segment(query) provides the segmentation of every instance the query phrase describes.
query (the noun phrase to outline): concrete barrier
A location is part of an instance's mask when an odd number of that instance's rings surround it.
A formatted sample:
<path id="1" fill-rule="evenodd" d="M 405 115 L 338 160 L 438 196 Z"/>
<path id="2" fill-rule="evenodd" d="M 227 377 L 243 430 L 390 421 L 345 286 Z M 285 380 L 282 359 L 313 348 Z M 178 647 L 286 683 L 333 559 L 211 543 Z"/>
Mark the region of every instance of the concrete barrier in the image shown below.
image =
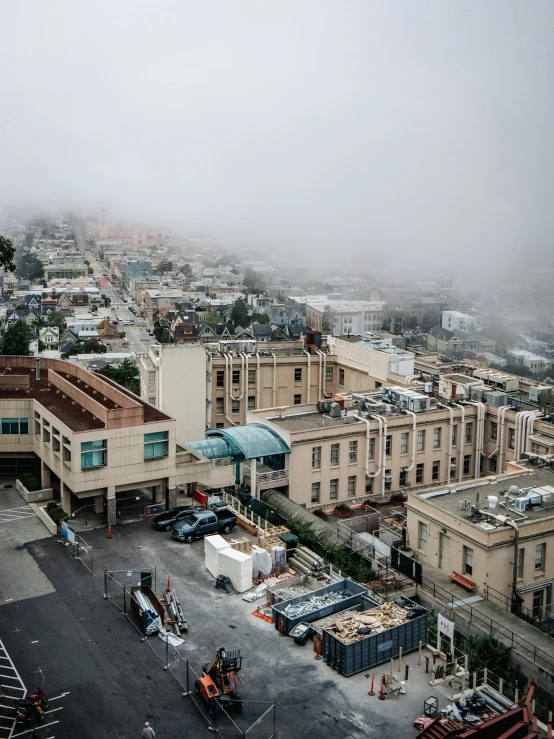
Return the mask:
<path id="1" fill-rule="evenodd" d="M 56 523 L 51 519 L 47 512 L 45 508 L 34 503 L 30 503 L 30 507 L 45 526 L 51 535 L 56 535 L 58 532 L 58 527 Z"/>
<path id="2" fill-rule="evenodd" d="M 30 491 L 23 485 L 19 479 L 17 479 L 15 486 L 17 490 L 27 503 L 35 503 L 39 501 L 43 501 L 47 502 L 53 498 L 53 488 L 47 488 L 34 491 Z"/>

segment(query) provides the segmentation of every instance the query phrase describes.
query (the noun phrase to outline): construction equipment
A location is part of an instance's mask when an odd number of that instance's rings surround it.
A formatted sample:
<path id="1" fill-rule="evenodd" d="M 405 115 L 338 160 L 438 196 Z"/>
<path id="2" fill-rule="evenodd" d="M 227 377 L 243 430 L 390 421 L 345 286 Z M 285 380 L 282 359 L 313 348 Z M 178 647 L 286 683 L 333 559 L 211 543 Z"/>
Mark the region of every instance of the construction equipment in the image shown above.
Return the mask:
<path id="1" fill-rule="evenodd" d="M 203 667 L 203 674 L 195 683 L 195 691 L 207 703 L 210 714 L 215 715 L 218 705 L 228 711 L 242 712 L 242 701 L 238 694 L 238 673 L 242 662 L 239 650 L 226 652 L 224 648 L 219 648 L 213 659 Z"/>

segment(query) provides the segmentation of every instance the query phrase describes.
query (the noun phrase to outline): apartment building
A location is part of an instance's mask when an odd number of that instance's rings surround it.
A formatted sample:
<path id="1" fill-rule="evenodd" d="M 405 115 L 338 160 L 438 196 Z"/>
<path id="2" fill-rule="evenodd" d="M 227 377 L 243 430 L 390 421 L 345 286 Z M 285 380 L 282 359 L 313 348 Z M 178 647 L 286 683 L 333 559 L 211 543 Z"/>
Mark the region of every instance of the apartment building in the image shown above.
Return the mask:
<path id="1" fill-rule="evenodd" d="M 48 282 L 54 279 L 73 279 L 81 277 L 86 277 L 88 274 L 88 267 L 84 264 L 79 264 L 72 262 L 61 264 L 52 264 L 44 266 L 44 279 Z"/>
<path id="2" fill-rule="evenodd" d="M 507 477 L 501 480 L 482 481 L 457 492 L 447 487 L 409 494 L 406 505 L 408 545 L 413 548 L 424 568 L 426 563 L 450 573 L 457 572 L 467 577 L 475 583 L 475 592 L 488 595 L 489 599 L 502 606 L 521 605 L 527 613 L 542 618 L 551 613 L 550 606 L 553 602 L 554 564 L 554 475 L 551 470 L 529 468 L 519 475 Z"/>
<path id="3" fill-rule="evenodd" d="M 452 331 L 459 330 L 466 332 L 476 332 L 478 325 L 478 321 L 474 316 L 454 310 L 446 310 L 442 312 L 442 328 Z"/>
<path id="4" fill-rule="evenodd" d="M 331 325 L 327 327 L 333 335 L 363 334 L 368 331 L 380 330 L 382 326 L 382 314 L 385 303 L 381 301 L 343 300 L 331 298 L 327 296 L 314 296 L 306 298 L 291 298 L 296 302 L 305 303 L 307 324 L 312 330 L 319 331 L 327 330 L 325 324 L 330 323 Z"/>
<path id="5" fill-rule="evenodd" d="M 234 478 L 229 470 L 219 468 L 176 443 L 176 422 L 170 416 L 147 404 L 108 379 L 61 360 L 18 356 L 0 356 L 0 474 L 16 475 L 24 471 L 33 471 L 41 481 L 43 488 L 51 488 L 66 512 L 74 511 L 86 504 L 93 504 L 96 512 L 104 514 L 108 523 L 115 524 L 119 504 L 133 491 L 150 490 L 152 502 L 175 502 L 178 487 L 198 480 L 211 485 L 229 485 Z"/>

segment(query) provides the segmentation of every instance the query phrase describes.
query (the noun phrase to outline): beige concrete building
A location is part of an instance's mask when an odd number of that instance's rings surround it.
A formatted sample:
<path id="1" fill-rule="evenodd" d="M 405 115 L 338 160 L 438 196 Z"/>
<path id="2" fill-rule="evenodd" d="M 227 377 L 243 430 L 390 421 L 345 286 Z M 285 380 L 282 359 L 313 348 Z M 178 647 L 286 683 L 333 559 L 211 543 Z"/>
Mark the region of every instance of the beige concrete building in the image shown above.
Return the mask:
<path id="1" fill-rule="evenodd" d="M 554 579 L 554 476 L 551 470 L 539 470 L 531 468 L 500 480 L 480 481 L 459 490 L 444 488 L 410 494 L 406 503 L 408 543 L 425 569 L 426 563 L 450 573 L 457 572 L 474 581 L 476 593 L 485 595 L 491 600 L 509 608 L 516 601 L 536 617 L 544 618 L 552 603 Z"/>
<path id="2" fill-rule="evenodd" d="M 97 513 L 104 513 L 108 523 L 115 523 L 120 505 L 133 491 L 133 497 L 149 502 L 175 501 L 177 487 L 200 480 L 211 485 L 227 485 L 234 479 L 230 471 L 216 466 L 178 445 L 175 438 L 176 424 L 175 420 L 107 379 L 61 360 L 3 355 L 0 359 L 0 407 L 1 411 L 0 458 L 0 474 L 18 475 L 23 471 L 32 471 L 39 477 L 44 488 L 53 488 L 65 511 L 69 512 L 91 503 Z"/>

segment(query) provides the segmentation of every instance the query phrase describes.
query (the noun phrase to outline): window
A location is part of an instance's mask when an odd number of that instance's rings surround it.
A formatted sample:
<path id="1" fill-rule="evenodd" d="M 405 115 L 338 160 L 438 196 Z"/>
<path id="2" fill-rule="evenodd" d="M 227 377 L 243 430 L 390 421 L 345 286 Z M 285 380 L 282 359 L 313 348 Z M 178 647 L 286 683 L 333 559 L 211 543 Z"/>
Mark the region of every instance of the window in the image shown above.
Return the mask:
<path id="1" fill-rule="evenodd" d="M 150 371 L 149 373 L 148 371 L 148 385 L 149 389 L 154 389 L 155 387 L 156 374 L 154 371 Z"/>
<path id="2" fill-rule="evenodd" d="M 144 460 L 168 456 L 168 431 L 163 431 L 161 432 L 156 432 L 144 435 Z"/>
<path id="3" fill-rule="evenodd" d="M 421 463 L 416 465 L 416 484 L 420 484 L 423 483 L 424 469 L 424 465 L 425 464 Z"/>
<path id="4" fill-rule="evenodd" d="M 428 528 L 427 524 L 420 521 L 419 526 L 418 548 L 424 550 L 427 548 L 428 534 Z"/>
<path id="5" fill-rule="evenodd" d="M 533 597 L 533 604 L 532 602 L 533 615 L 538 618 L 542 618 L 542 612 L 544 604 L 544 589 L 533 592 Z"/>
<path id="6" fill-rule="evenodd" d="M 249 369 L 248 372 L 248 383 L 253 385 L 256 381 L 256 370 L 253 370 Z"/>
<path id="7" fill-rule="evenodd" d="M 390 456 L 391 454 L 392 440 L 392 436 L 387 434 L 386 438 L 385 449 L 386 456 Z"/>
<path id="8" fill-rule="evenodd" d="M 356 462 L 357 458 L 357 447 L 358 443 L 357 440 L 354 440 L 349 442 L 349 463 L 351 463 Z"/>
<path id="9" fill-rule="evenodd" d="M 441 433 L 442 429 L 440 427 L 436 427 L 433 431 L 433 448 L 438 450 L 441 446 Z"/>
<path id="10" fill-rule="evenodd" d="M 463 465 L 463 474 L 466 475 L 470 474 L 471 460 L 471 455 L 466 455 L 464 456 Z"/>
<path id="11" fill-rule="evenodd" d="M 156 397 L 149 397 L 148 401 L 150 405 L 156 405 Z"/>
<path id="12" fill-rule="evenodd" d="M 345 374 L 344 369 L 340 368 L 339 369 L 339 384 L 340 386 L 344 386 L 345 384 Z"/>
<path id="13" fill-rule="evenodd" d="M 464 574 L 473 575 L 473 549 L 464 545 L 463 549 L 464 559 Z"/>
<path id="14" fill-rule="evenodd" d="M 312 468 L 320 468 L 321 466 L 321 446 L 317 446 L 312 448 Z"/>
<path id="15" fill-rule="evenodd" d="M 458 426 L 454 425 L 452 427 L 452 444 L 455 445 L 457 440 L 457 427 Z"/>
<path id="16" fill-rule="evenodd" d="M 298 405 L 302 404 L 302 395 L 300 394 L 294 394 L 293 399 L 293 401 L 294 405 Z"/>
<path id="17" fill-rule="evenodd" d="M 409 436 L 408 432 L 405 432 L 401 434 L 401 438 L 400 453 L 403 454 L 407 454 L 408 452 L 408 446 Z"/>
<path id="18" fill-rule="evenodd" d="M 435 481 L 439 480 L 440 474 L 440 461 L 434 461 L 432 465 L 432 480 Z"/>
<path id="19" fill-rule="evenodd" d="M 417 451 L 424 451 L 425 447 L 425 430 L 419 430 L 417 433 Z"/>
<path id="20" fill-rule="evenodd" d="M 536 545 L 535 552 L 535 571 L 544 571 L 545 554 L 546 544 L 542 543 Z"/>
<path id="21" fill-rule="evenodd" d="M 515 447 L 515 429 L 510 428 L 509 431 L 509 443 L 508 445 L 510 449 L 514 449 Z"/>
<path id="22" fill-rule="evenodd" d="M 232 403 L 231 408 L 232 413 L 239 413 L 240 411 L 240 401 L 238 400 L 232 399 Z"/>
<path id="23" fill-rule="evenodd" d="M 330 459 L 330 463 L 333 467 L 339 464 L 339 444 L 334 442 L 331 446 Z"/>
<path id="24" fill-rule="evenodd" d="M 99 440 L 97 441 L 81 442 L 81 467 L 82 469 L 99 467 L 106 465 L 106 440 Z"/>
<path id="25" fill-rule="evenodd" d="M 224 423 L 220 422 L 216 423 L 216 428 L 224 428 Z"/>
<path id="26" fill-rule="evenodd" d="M 248 403 L 247 408 L 250 412 L 251 411 L 255 410 L 256 405 L 255 400 L 255 396 L 248 396 L 247 404 Z"/>
<path id="27" fill-rule="evenodd" d="M 356 489 L 357 477 L 355 476 L 349 476 L 348 479 L 348 497 L 355 497 L 356 495 Z"/>
<path id="28" fill-rule="evenodd" d="M 455 476 L 456 474 L 457 465 L 456 464 L 456 458 L 454 457 L 453 456 L 450 460 L 450 467 L 451 475 Z"/>
<path id="29" fill-rule="evenodd" d="M 325 370 L 325 381 L 330 383 L 333 379 L 333 368 L 331 367 L 326 367 Z"/>
<path id="30" fill-rule="evenodd" d="M 368 459 L 373 460 L 375 457 L 375 440 L 376 439 L 372 438 L 369 440 L 369 444 Z"/>
<path id="31" fill-rule="evenodd" d="M 216 387 L 224 387 L 224 381 L 225 375 L 224 371 L 217 371 L 216 376 Z"/>
<path id="32" fill-rule="evenodd" d="M 387 491 L 391 490 L 392 486 L 392 479 L 391 470 L 386 468 L 385 473 L 385 490 Z"/>
<path id="33" fill-rule="evenodd" d="M 498 423 L 496 422 L 491 421 L 491 439 L 493 440 L 497 440 L 498 436 Z"/>
<path id="34" fill-rule="evenodd" d="M 16 435 L 23 434 L 25 435 L 29 433 L 28 428 L 29 423 L 28 418 L 1 418 L 1 433 L 7 435 Z"/>
<path id="35" fill-rule="evenodd" d="M 468 422 L 465 426 L 465 443 L 471 443 L 472 441 L 472 434 L 473 424 Z"/>
<path id="36" fill-rule="evenodd" d="M 399 478 L 399 487 L 405 487 L 407 483 L 407 473 L 405 469 L 401 469 L 400 471 Z"/>
<path id="37" fill-rule="evenodd" d="M 297 382 L 301 382 L 302 380 L 302 368 L 295 368 L 294 371 L 294 381 Z"/>
<path id="38" fill-rule="evenodd" d="M 366 494 L 368 494 L 372 493 L 373 489 L 373 478 L 370 477 L 366 477 L 365 490 Z"/>
<path id="39" fill-rule="evenodd" d="M 222 398 L 217 398 L 216 401 L 216 413 L 219 414 L 223 414 L 224 412 L 224 399 Z"/>
<path id="40" fill-rule="evenodd" d="M 311 502 L 314 503 L 319 503 L 320 499 L 320 483 L 318 482 L 314 482 L 316 483 L 312 483 L 311 498 Z"/>
<path id="41" fill-rule="evenodd" d="M 517 566 L 517 577 L 523 580 L 524 566 L 524 549 L 518 549 Z"/>
<path id="42" fill-rule="evenodd" d="M 240 384 L 240 370 L 233 370 L 232 375 L 232 381 L 233 385 L 236 385 Z"/>
<path id="43" fill-rule="evenodd" d="M 489 459 L 489 471 L 495 473 L 497 470 L 497 457 L 498 456 L 494 455 Z"/>
<path id="44" fill-rule="evenodd" d="M 330 500 L 334 500 L 338 498 L 338 492 L 339 480 L 337 479 L 332 479 L 330 482 Z"/>

